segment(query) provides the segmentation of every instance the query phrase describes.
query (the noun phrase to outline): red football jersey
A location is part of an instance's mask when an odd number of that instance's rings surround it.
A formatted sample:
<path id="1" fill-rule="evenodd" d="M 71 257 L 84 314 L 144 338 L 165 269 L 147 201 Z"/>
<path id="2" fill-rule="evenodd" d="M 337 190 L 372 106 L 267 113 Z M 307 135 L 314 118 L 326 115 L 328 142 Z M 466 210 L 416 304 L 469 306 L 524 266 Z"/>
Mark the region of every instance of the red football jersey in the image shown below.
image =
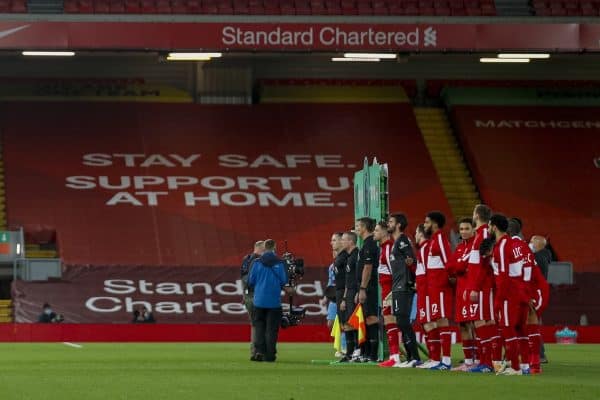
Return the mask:
<path id="1" fill-rule="evenodd" d="M 526 268 L 526 273 L 532 275 L 529 283 L 530 293 L 530 298 L 537 302 L 540 297 L 544 300 L 547 306 L 549 298 L 550 287 L 547 281 L 542 272 L 541 268 L 535 263 L 528 272 Z M 542 305 L 536 304 L 536 309 Z"/>
<path id="2" fill-rule="evenodd" d="M 494 270 L 496 289 L 496 297 L 500 300 L 512 299 L 524 302 L 528 302 L 529 298 L 529 291 L 524 281 L 523 268 L 525 261 L 521 240 L 517 241 L 505 235 L 498 241 L 494 247 L 493 256 L 491 263 Z"/>
<path id="3" fill-rule="evenodd" d="M 416 285 L 418 293 L 426 293 L 427 289 L 427 284 L 426 265 L 428 258 L 428 254 L 430 242 L 428 239 L 418 246 L 417 257 L 417 263 L 415 272 L 416 280 Z"/>
<path id="4" fill-rule="evenodd" d="M 523 278 L 528 294 L 528 299 L 538 299 L 538 290 L 540 290 L 544 298 L 548 300 L 549 286 L 540 269 L 535 260 L 535 257 L 526 242 L 519 237 L 513 237 L 514 247 L 518 246 L 523 257 Z"/>
<path id="5" fill-rule="evenodd" d="M 467 271 L 468 263 L 472 246 L 475 237 L 473 237 L 467 240 L 463 240 L 458 244 L 447 265 L 446 268 L 450 276 L 465 276 Z"/>
<path id="6" fill-rule="evenodd" d="M 389 263 L 389 256 L 391 252 L 392 248 L 394 244 L 394 239 L 390 239 L 380 244 L 380 253 L 379 262 L 378 273 L 382 275 L 391 275 L 391 267 Z"/>
<path id="7" fill-rule="evenodd" d="M 429 287 L 440 288 L 445 288 L 449 286 L 448 277 L 448 272 L 446 269 L 451 253 L 451 248 L 447 239 L 440 229 L 431 236 L 426 266 L 426 271 Z"/>
<path id="8" fill-rule="evenodd" d="M 490 260 L 494 273 L 496 292 L 496 302 L 508 299 L 510 282 L 509 281 L 509 265 L 512 255 L 510 238 L 506 235 L 497 241 L 493 249 L 492 259 Z"/>
<path id="9" fill-rule="evenodd" d="M 477 291 L 491 289 L 494 285 L 494 280 L 492 270 L 482 259 L 479 252 L 482 241 L 488 237 L 488 225 L 485 224 L 476 229 L 476 232 L 469 255 L 467 270 L 467 282 L 466 287 L 468 291 Z"/>

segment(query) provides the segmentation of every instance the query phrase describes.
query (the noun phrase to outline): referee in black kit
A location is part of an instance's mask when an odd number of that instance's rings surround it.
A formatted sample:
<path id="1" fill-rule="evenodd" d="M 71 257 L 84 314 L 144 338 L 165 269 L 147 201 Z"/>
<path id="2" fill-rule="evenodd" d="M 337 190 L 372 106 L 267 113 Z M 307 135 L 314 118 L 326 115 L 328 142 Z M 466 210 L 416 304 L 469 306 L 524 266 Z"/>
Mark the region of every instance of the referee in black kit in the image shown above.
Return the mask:
<path id="1" fill-rule="evenodd" d="M 343 299 L 340 305 L 341 315 L 346 338 L 347 349 L 346 354 L 339 362 L 360 361 L 359 359 L 352 359 L 353 353 L 356 348 L 358 339 L 357 332 L 352 326 L 347 323 L 350 316 L 354 311 L 358 287 L 358 282 L 356 273 L 357 259 L 358 259 L 357 236 L 354 232 L 345 232 L 342 237 L 343 251 L 347 254 L 345 270 L 345 287 L 343 295 Z"/>
<path id="2" fill-rule="evenodd" d="M 358 302 L 362 303 L 366 327 L 367 341 L 363 350 L 363 361 L 378 362 L 378 356 L 379 331 L 378 292 L 378 275 L 379 257 L 379 246 L 373 237 L 373 233 L 375 226 L 375 220 L 368 217 L 364 217 L 356 220 L 355 231 L 363 240 L 363 245 L 359 252 L 356 271 L 357 280 L 360 283 L 358 295 Z"/>
<path id="3" fill-rule="evenodd" d="M 336 298 L 337 314 L 340 325 L 347 321 L 346 313 L 341 310 L 341 304 L 344 299 L 346 284 L 346 269 L 348 257 L 349 255 L 343 247 L 337 252 L 333 265 L 335 281 L 335 294 Z M 337 232 L 332 235 L 339 238 L 343 242 L 343 232 Z"/>

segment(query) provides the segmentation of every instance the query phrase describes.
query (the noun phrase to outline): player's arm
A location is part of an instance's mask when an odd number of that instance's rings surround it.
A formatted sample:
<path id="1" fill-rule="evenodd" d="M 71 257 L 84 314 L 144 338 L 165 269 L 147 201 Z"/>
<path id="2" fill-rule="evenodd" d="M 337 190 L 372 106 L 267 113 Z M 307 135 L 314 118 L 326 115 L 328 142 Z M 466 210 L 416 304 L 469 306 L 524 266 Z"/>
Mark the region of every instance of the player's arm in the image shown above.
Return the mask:
<path id="1" fill-rule="evenodd" d="M 372 269 L 373 269 L 373 264 L 369 264 L 365 263 L 362 273 L 361 282 L 359 290 L 358 298 L 360 303 L 364 303 L 366 299 L 366 290 L 370 281 Z"/>
<path id="2" fill-rule="evenodd" d="M 367 248 L 365 251 L 365 263 L 362 272 L 361 280 L 359 289 L 358 298 L 359 302 L 363 304 L 366 299 L 366 291 L 370 281 L 371 275 L 373 269 L 374 257 L 377 257 L 377 251 L 371 248 Z"/>
<path id="3" fill-rule="evenodd" d="M 450 245 L 448 241 L 442 234 L 437 236 L 437 241 L 436 246 L 432 246 L 432 254 L 436 255 L 440 257 L 445 267 L 449 261 L 449 256 L 452 254 Z"/>
<path id="4" fill-rule="evenodd" d="M 407 237 L 403 236 L 402 239 L 403 247 L 401 250 L 402 254 L 402 258 L 406 264 L 410 266 L 413 263 L 409 263 L 408 260 L 415 260 L 415 256 L 411 242 L 409 241 Z"/>
<path id="5" fill-rule="evenodd" d="M 389 245 L 388 242 L 381 247 L 381 253 L 379 261 L 379 265 L 382 266 L 382 265 L 386 267 L 391 274 L 392 268 L 390 260 L 390 254 L 392 253 L 392 249 L 393 245 Z"/>
<path id="6" fill-rule="evenodd" d="M 254 260 L 250 265 L 249 269 L 248 282 L 248 287 L 253 288 L 254 288 L 256 281 L 256 268 L 252 268 L 254 264 Z"/>

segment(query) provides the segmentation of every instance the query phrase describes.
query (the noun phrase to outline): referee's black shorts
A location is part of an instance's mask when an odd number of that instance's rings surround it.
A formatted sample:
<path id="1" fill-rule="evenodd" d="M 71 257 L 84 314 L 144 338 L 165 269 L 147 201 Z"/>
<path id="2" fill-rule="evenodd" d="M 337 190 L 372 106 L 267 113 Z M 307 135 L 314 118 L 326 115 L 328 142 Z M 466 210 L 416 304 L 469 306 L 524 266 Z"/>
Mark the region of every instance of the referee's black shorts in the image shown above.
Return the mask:
<path id="1" fill-rule="evenodd" d="M 365 317 L 372 316 L 379 316 L 379 301 L 378 286 L 368 286 L 366 292 L 367 297 L 365 302 L 363 304 L 363 313 Z"/>

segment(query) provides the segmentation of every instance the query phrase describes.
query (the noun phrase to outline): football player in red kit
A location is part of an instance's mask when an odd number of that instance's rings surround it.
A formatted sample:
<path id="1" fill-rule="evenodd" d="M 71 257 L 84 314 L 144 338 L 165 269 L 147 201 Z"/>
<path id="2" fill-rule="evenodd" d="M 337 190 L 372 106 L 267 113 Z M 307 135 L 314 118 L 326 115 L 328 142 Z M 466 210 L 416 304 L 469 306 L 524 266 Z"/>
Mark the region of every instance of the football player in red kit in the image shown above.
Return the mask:
<path id="1" fill-rule="evenodd" d="M 548 305 L 550 288 L 548 283 L 544 276 L 540 267 L 535 262 L 530 271 L 525 270 L 524 275 L 531 274 L 530 285 L 530 294 L 531 299 L 527 325 L 527 331 L 530 349 L 530 372 L 533 374 L 538 374 L 542 372 L 540 361 L 541 336 L 539 328 L 542 314 Z"/>
<path id="2" fill-rule="evenodd" d="M 480 247 L 483 241 L 489 236 L 488 229 L 488 223 L 491 216 L 491 210 L 487 205 L 479 204 L 474 208 L 473 217 L 476 230 L 468 262 L 466 277 L 466 290 L 462 293 L 463 301 L 469 303 L 469 316 L 465 319 L 473 322 L 477 339 L 469 344 L 476 349 L 475 365 L 469 372 L 488 373 L 493 371 L 492 359 L 495 353 L 501 353 L 500 337 L 496 328 L 493 306 L 494 286 L 493 272 L 488 258 L 483 259 L 480 255 Z M 479 355 L 480 363 L 476 361 Z"/>
<path id="3" fill-rule="evenodd" d="M 429 301 L 427 281 L 426 268 L 425 266 L 427 262 L 430 242 L 429 238 L 426 234 L 424 224 L 419 224 L 416 229 L 415 236 L 415 240 L 417 249 L 416 254 L 417 261 L 415 275 L 415 284 L 417 295 L 417 322 L 422 325 L 424 332 L 428 326 L 429 328 L 435 326 L 431 319 L 429 308 Z M 439 336 L 436 340 L 432 340 L 428 336 L 426 343 L 430 360 L 416 367 L 427 369 L 439 364 L 440 346 Z M 431 359 L 433 354 L 438 354 L 438 360 Z"/>
<path id="4" fill-rule="evenodd" d="M 474 239 L 474 235 L 473 222 L 471 218 L 465 218 L 459 221 L 459 233 L 462 240 L 457 246 L 447 266 L 448 271 L 451 281 L 455 286 L 455 322 L 459 323 L 464 355 L 464 363 L 460 366 L 453 369 L 453 371 L 466 371 L 473 367 L 474 357 L 473 339 L 474 340 L 473 324 L 469 317 L 471 304 L 469 300 L 463 295 L 466 290 L 467 281 L 466 276 L 468 261 Z"/>
<path id="5" fill-rule="evenodd" d="M 523 334 L 527 321 L 529 307 L 528 291 L 523 279 L 523 259 L 520 246 L 507 235 L 508 219 L 500 214 L 496 214 L 491 217 L 489 225 L 490 235 L 496 238 L 491 262 L 494 272 L 496 291 L 494 299 L 494 309 L 498 316 L 498 324 L 504 338 L 506 359 L 511 365 L 497 372 L 498 375 L 520 375 L 529 373 L 529 359 L 524 359 L 521 367 L 520 358 L 519 333 Z"/>
<path id="6" fill-rule="evenodd" d="M 441 345 L 441 359 L 439 365 L 430 368 L 434 370 L 451 370 L 451 350 L 452 330 L 449 326 L 449 320 L 452 310 L 452 289 L 449 283 L 447 267 L 451 253 L 450 245 L 442 230 L 446 221 L 445 217 L 440 211 L 432 211 L 425 217 L 425 233 L 431 236 L 426 267 L 427 281 L 431 319 L 436 323 L 434 327 L 425 327 L 429 338 L 436 341 L 439 337 Z M 430 358 L 435 361 L 439 354 L 431 354 Z"/>
<path id="7" fill-rule="evenodd" d="M 387 335 L 389 350 L 389 359 L 379 364 L 382 367 L 391 367 L 400 362 L 399 340 L 398 329 L 395 318 L 392 312 L 391 301 L 388 301 L 391 293 L 392 285 L 392 278 L 390 262 L 390 257 L 391 250 L 394 244 L 394 240 L 390 235 L 388 231 L 388 222 L 379 222 L 375 228 L 373 238 L 379 242 L 380 250 L 380 254 L 378 272 L 379 283 L 381 290 L 381 300 L 383 305 L 382 312 L 384 320 L 384 325 Z"/>
<path id="8" fill-rule="evenodd" d="M 522 228 L 522 221 L 518 218 L 511 218 L 509 221 L 508 233 L 515 242 L 523 256 L 523 277 L 528 290 L 529 306 L 528 318 L 526 330 L 526 334 L 519 338 L 521 347 L 526 347 L 529 352 L 528 356 L 531 374 L 541 374 L 540 357 L 541 336 L 539 330 L 540 316 L 548 305 L 549 293 L 549 285 L 544 277 L 541 269 L 537 264 L 533 253 L 526 242 L 520 237 Z M 527 357 L 527 350 L 522 348 L 521 353 L 522 358 Z"/>

